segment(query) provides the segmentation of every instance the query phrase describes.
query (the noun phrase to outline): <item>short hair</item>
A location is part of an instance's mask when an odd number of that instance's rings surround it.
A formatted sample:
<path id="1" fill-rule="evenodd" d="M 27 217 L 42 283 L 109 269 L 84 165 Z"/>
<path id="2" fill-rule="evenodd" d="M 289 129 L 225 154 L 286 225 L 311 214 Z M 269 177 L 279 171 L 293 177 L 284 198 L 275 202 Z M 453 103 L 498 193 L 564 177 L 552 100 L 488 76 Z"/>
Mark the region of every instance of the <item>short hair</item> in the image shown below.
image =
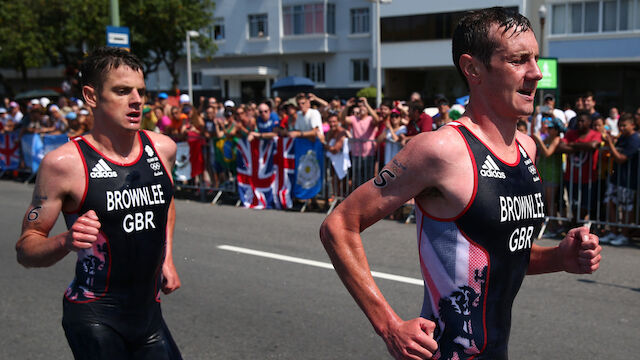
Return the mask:
<path id="1" fill-rule="evenodd" d="M 634 118 L 632 114 L 630 113 L 623 113 L 620 117 L 618 121 L 618 125 L 619 124 L 623 122 L 631 122 L 633 125 L 634 121 Z"/>
<path id="2" fill-rule="evenodd" d="M 393 109 L 393 105 L 392 101 L 388 99 L 383 99 L 385 100 L 382 100 L 379 106 L 385 106 L 389 108 L 389 109 Z"/>
<path id="3" fill-rule="evenodd" d="M 424 104 L 420 101 L 414 101 L 409 103 L 409 113 L 411 113 L 415 111 L 422 112 L 424 109 Z"/>
<path id="4" fill-rule="evenodd" d="M 519 128 L 523 126 L 526 128 L 528 127 L 528 125 L 526 121 L 522 120 L 518 120 L 516 126 L 516 128 Z"/>
<path id="5" fill-rule="evenodd" d="M 295 98 L 296 102 L 301 99 L 307 99 L 307 97 L 305 93 L 298 93 Z"/>
<path id="6" fill-rule="evenodd" d="M 589 98 L 587 97 L 591 97 L 594 101 L 595 99 L 595 97 L 593 92 L 589 91 L 588 91 L 584 93 L 581 97 L 584 99 Z"/>
<path id="7" fill-rule="evenodd" d="M 97 89 L 101 89 L 108 72 L 121 66 L 127 66 L 136 71 L 144 72 L 142 62 L 133 54 L 121 48 L 109 47 L 100 47 L 92 52 L 89 56 L 84 59 L 80 67 L 80 82 L 81 86 L 91 86 Z"/>
<path id="8" fill-rule="evenodd" d="M 490 70 L 490 61 L 493 54 L 499 45 L 496 39 L 490 37 L 490 30 L 492 25 L 496 24 L 498 28 L 502 28 L 502 36 L 511 31 L 510 37 L 531 30 L 531 23 L 527 18 L 516 11 L 502 7 L 493 7 L 491 8 L 469 11 L 460 20 L 454 31 L 452 41 L 452 51 L 453 61 L 459 74 L 468 86 L 467 80 L 463 73 L 459 63 L 460 57 L 464 54 L 468 54 L 479 59 Z"/>
<path id="9" fill-rule="evenodd" d="M 258 107 L 263 104 L 265 104 L 271 111 L 272 107 L 271 101 L 267 100 L 265 100 L 261 102 L 258 105 Z"/>

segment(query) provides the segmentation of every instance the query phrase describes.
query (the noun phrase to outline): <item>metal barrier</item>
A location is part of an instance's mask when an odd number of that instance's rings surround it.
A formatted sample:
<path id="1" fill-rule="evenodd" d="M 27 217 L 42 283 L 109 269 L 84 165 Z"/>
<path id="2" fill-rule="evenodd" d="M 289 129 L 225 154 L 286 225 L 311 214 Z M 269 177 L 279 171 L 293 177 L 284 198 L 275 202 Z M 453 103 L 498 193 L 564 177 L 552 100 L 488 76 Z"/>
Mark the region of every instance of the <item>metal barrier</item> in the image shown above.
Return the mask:
<path id="1" fill-rule="evenodd" d="M 608 147 L 602 147 L 594 151 L 584 151 L 565 155 L 561 164 L 563 171 L 559 184 L 554 184 L 542 178 L 543 185 L 547 188 L 552 188 L 553 194 L 557 200 L 555 204 L 546 202 L 547 214 L 545 221 L 545 227 L 552 221 L 559 225 L 591 223 L 603 229 L 607 226 L 622 228 L 640 228 L 639 222 L 640 212 L 636 211 L 640 205 L 640 198 L 636 195 L 640 189 L 637 179 L 640 175 L 640 148 L 638 156 L 630 157 L 627 161 L 621 164 L 615 164 Z M 538 164 L 545 160 L 539 159 Z M 630 215 L 635 212 L 633 219 Z"/>

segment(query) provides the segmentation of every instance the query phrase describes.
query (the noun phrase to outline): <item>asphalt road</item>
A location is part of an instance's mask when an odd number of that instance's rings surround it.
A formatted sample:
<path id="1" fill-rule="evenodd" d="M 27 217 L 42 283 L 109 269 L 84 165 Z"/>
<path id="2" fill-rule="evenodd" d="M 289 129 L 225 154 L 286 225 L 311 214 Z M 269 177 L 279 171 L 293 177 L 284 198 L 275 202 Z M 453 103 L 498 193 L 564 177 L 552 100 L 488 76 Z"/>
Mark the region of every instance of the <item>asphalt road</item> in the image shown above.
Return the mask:
<path id="1" fill-rule="evenodd" d="M 324 214 L 274 211 L 258 211 L 179 200 L 174 252 L 183 287 L 175 293 L 163 298 L 163 312 L 184 359 L 390 359 L 385 347 L 333 271 L 306 259 L 324 263 L 329 262 L 317 235 Z M 553 274 L 527 277 L 514 305 L 510 349 L 511 359 L 637 359 L 640 349 L 640 247 L 605 247 L 601 270 L 593 275 Z M 71 359 L 61 324 L 62 293 L 73 276 L 75 256 L 68 256 L 56 265 L 45 269 L 24 269 L 15 260 L 14 245 L 20 233 L 20 224 L 31 195 L 32 186 L 3 179 L 0 183 L 0 226 L 3 230 L 0 255 L 0 286 L 3 295 L 0 304 L 0 359 Z M 383 220 L 364 233 L 365 246 L 373 270 L 420 280 L 414 226 Z M 419 315 L 423 293 L 423 286 L 394 279 L 378 279 L 377 283 L 400 317 L 409 318 Z M 223 249 L 223 245 L 287 256 L 292 258 L 276 258 Z M 60 219 L 53 232 L 63 232 Z M 556 241 L 542 240 L 543 244 L 554 245 Z"/>

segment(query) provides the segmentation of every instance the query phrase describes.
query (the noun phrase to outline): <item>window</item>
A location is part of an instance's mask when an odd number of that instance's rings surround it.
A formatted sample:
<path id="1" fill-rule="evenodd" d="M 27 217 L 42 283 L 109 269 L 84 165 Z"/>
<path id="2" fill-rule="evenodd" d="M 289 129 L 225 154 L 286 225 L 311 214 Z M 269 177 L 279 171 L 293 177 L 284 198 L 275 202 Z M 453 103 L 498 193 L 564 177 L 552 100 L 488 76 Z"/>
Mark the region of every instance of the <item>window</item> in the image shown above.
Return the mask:
<path id="1" fill-rule="evenodd" d="M 571 3 L 570 8 L 569 29 L 571 33 L 582 33 L 582 13 L 583 3 Z"/>
<path id="2" fill-rule="evenodd" d="M 248 16 L 249 22 L 249 38 L 262 38 L 268 36 L 268 29 L 267 14 L 256 14 Z"/>
<path id="3" fill-rule="evenodd" d="M 599 2 L 586 2 L 584 10 L 584 33 L 593 33 L 599 31 L 599 20 L 600 16 L 599 12 L 600 12 Z"/>
<path id="4" fill-rule="evenodd" d="M 283 6 L 283 19 L 284 35 L 320 34 L 325 33 L 325 24 L 324 3 L 316 3 L 314 4 L 295 5 L 289 6 Z M 327 4 L 327 27 L 332 26 L 331 33 L 335 33 L 335 5 L 329 4 Z M 329 14 L 330 5 L 333 13 Z"/>
<path id="5" fill-rule="evenodd" d="M 617 4 L 617 0 L 609 0 L 603 2 L 603 31 L 616 31 Z"/>
<path id="6" fill-rule="evenodd" d="M 335 34 L 336 29 L 335 31 L 336 26 L 335 21 L 335 4 L 327 4 L 327 20 L 326 18 L 327 26 L 326 24 L 328 34 Z"/>
<path id="7" fill-rule="evenodd" d="M 552 5 L 552 21 L 551 34 L 562 34 L 566 33 L 566 8 L 567 8 L 566 4 L 561 4 L 557 5 Z"/>
<path id="8" fill-rule="evenodd" d="M 351 61 L 352 63 L 352 82 L 365 82 L 369 81 L 369 63 L 368 59 L 355 59 Z"/>
<path id="9" fill-rule="evenodd" d="M 622 32 L 632 30 L 634 26 L 634 10 L 635 8 L 636 28 L 640 30 L 640 0 L 600 0 L 596 1 L 590 0 L 591 1 L 571 2 L 552 5 L 552 22 L 551 33 L 555 35 L 558 34 L 586 34 L 612 32 Z"/>
<path id="10" fill-rule="evenodd" d="M 201 86 L 202 84 L 202 72 L 198 72 L 192 72 L 192 82 L 193 86 Z"/>
<path id="11" fill-rule="evenodd" d="M 213 20 L 212 24 L 209 28 L 209 38 L 215 41 L 224 40 L 225 38 L 225 30 L 224 19 L 222 18 L 217 18 Z"/>
<path id="12" fill-rule="evenodd" d="M 317 83 L 325 83 L 325 62 L 304 62 L 305 73 L 305 77 L 310 79 Z"/>
<path id="13" fill-rule="evenodd" d="M 370 29 L 370 21 L 369 8 L 360 8 L 356 9 L 350 9 L 351 29 L 351 34 L 365 33 L 369 33 Z"/>

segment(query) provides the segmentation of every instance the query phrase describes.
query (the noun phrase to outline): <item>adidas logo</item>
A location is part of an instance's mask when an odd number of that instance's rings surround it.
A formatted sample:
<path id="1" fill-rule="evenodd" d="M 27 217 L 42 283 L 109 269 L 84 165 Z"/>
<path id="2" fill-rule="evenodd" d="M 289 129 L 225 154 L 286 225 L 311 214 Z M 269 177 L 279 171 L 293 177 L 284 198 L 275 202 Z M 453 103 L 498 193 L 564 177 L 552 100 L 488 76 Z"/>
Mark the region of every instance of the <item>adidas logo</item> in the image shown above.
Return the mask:
<path id="1" fill-rule="evenodd" d="M 100 159 L 97 164 L 93 167 L 89 175 L 92 178 L 113 178 L 117 177 L 117 173 L 110 168 L 108 164 L 103 160 L 105 159 Z"/>
<path id="2" fill-rule="evenodd" d="M 481 176 L 486 177 L 503 179 L 507 178 L 504 172 L 500 171 L 499 167 L 491 157 L 490 155 L 487 155 L 486 159 L 484 162 L 480 171 Z"/>

